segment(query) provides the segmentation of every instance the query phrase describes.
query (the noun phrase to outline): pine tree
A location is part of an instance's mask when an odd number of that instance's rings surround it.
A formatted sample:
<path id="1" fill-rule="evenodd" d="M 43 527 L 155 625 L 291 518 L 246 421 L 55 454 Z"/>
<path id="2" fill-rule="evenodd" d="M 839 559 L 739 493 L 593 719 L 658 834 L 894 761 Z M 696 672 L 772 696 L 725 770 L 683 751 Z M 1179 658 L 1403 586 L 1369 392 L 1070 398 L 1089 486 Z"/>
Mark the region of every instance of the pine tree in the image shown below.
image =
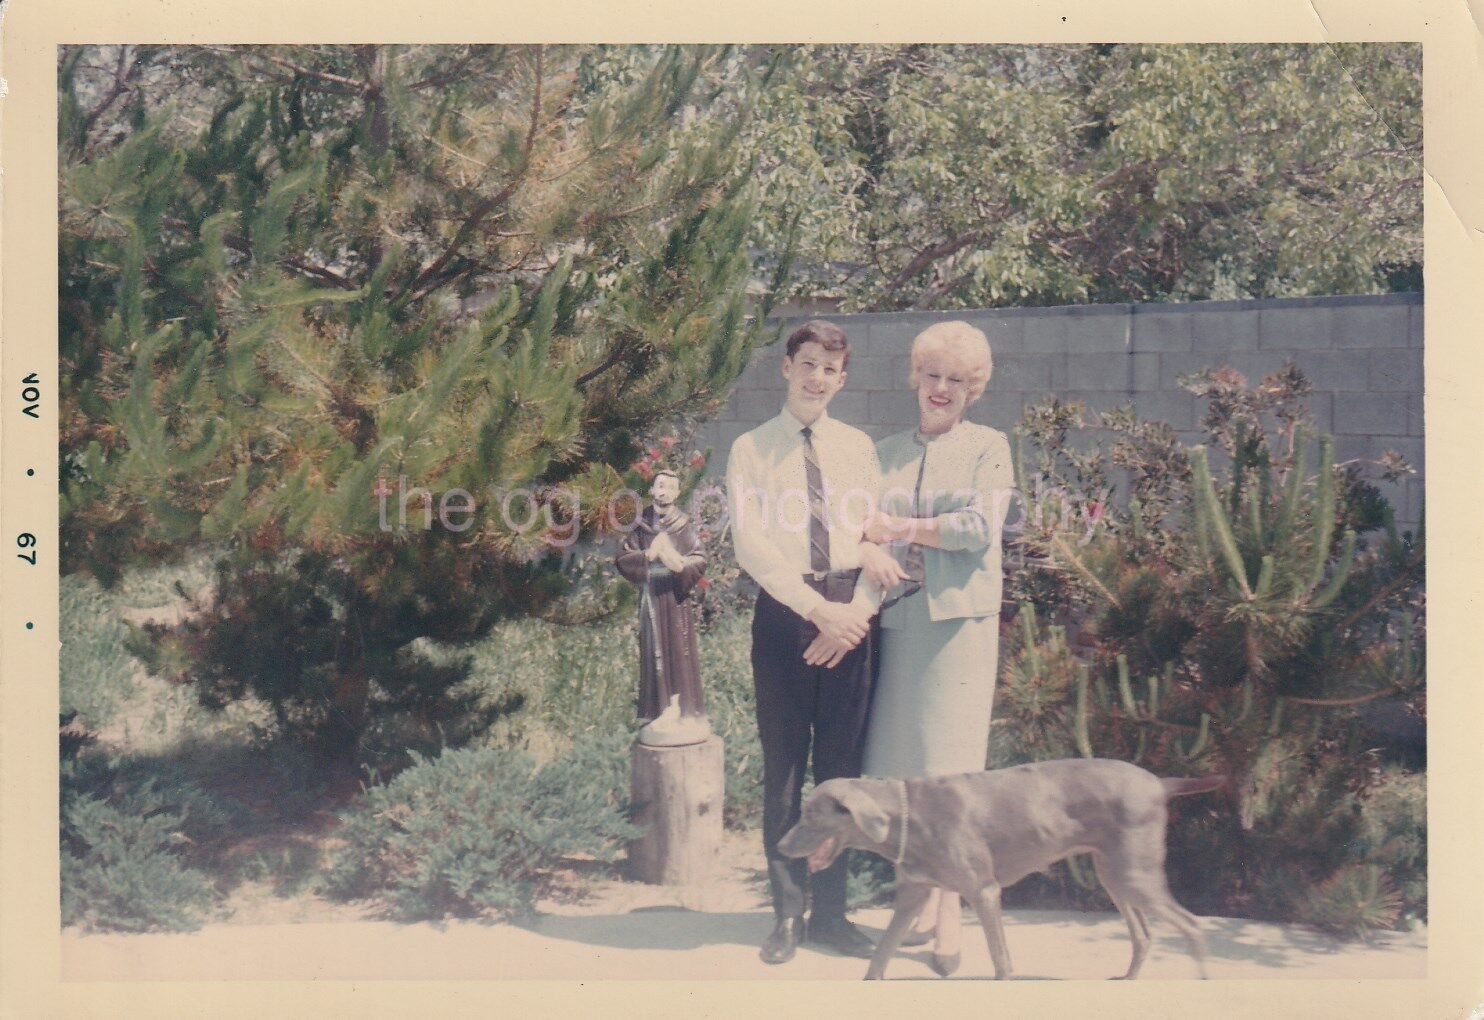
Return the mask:
<path id="1" fill-rule="evenodd" d="M 552 534 L 612 526 L 605 510 L 649 434 L 714 407 L 759 340 L 761 318 L 745 314 L 752 193 L 736 147 L 740 118 L 690 118 L 726 52 L 675 48 L 342 46 L 338 47 L 72 48 L 60 53 L 61 249 L 64 570 L 89 568 L 106 581 L 127 565 L 210 544 L 222 550 L 215 588 L 186 624 L 150 635 L 154 667 L 197 684 L 205 701 L 220 705 L 252 693 L 270 700 L 283 722 L 340 756 L 352 756 L 375 719 L 391 711 L 452 742 L 506 706 L 477 706 L 459 691 L 467 666 L 428 658 L 414 640 L 470 641 L 503 616 L 539 610 L 565 586 Z M 423 525 L 448 504 L 450 527 Z M 533 492 L 535 503 L 499 499 L 515 489 Z M 415 490 L 401 529 L 401 489 Z M 535 508 L 552 528 L 523 526 Z"/>

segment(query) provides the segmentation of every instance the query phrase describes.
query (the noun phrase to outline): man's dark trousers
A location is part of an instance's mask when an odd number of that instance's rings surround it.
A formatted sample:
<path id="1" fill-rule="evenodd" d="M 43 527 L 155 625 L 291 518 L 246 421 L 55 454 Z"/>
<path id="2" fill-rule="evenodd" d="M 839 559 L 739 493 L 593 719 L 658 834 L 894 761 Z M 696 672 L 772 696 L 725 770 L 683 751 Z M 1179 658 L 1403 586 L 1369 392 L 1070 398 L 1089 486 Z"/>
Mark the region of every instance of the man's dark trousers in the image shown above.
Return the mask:
<path id="1" fill-rule="evenodd" d="M 764 766 L 763 836 L 774 908 L 780 918 L 804 916 L 808 879 L 807 860 L 786 858 L 779 854 L 776 843 L 799 820 L 803 777 L 813 748 L 813 775 L 817 784 L 833 778 L 859 776 L 871 691 L 871 637 L 867 637 L 834 668 L 809 666 L 802 655 L 818 633 L 817 628 L 763 591 L 757 599 L 752 628 L 752 654 L 758 727 Z M 812 919 L 844 918 L 848 854 L 842 852 L 830 867 L 812 876 Z M 819 582 L 809 578 L 810 585 L 832 602 L 850 602 L 857 571 L 834 573 Z"/>

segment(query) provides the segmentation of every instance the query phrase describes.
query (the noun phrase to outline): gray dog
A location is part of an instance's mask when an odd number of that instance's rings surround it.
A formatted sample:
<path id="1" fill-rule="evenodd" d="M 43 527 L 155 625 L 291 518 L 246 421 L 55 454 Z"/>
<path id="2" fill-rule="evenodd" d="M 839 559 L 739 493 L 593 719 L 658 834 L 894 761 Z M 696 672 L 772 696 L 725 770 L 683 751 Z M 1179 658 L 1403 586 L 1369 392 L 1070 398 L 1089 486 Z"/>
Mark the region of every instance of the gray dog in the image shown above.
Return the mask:
<path id="1" fill-rule="evenodd" d="M 1172 797 L 1216 790 L 1225 784 L 1225 776 L 1165 780 L 1122 760 L 1066 759 L 977 773 L 916 779 L 833 779 L 819 785 L 804 804 L 800 821 L 780 840 L 779 850 L 790 857 L 808 857 L 811 872 L 827 867 L 844 848 L 866 849 L 894 861 L 898 870 L 894 914 L 869 966 L 866 980 L 882 979 L 886 965 L 935 886 L 956 891 L 977 908 L 998 980 L 1013 973 L 1001 918 L 1001 890 L 1071 854 L 1090 852 L 1101 884 L 1125 920 L 1133 943 L 1132 961 L 1123 979 L 1135 979 L 1149 950 L 1148 914 L 1166 919 L 1186 936 L 1203 979 L 1205 944 L 1197 919 L 1172 899 L 1164 873 L 1167 802 Z"/>

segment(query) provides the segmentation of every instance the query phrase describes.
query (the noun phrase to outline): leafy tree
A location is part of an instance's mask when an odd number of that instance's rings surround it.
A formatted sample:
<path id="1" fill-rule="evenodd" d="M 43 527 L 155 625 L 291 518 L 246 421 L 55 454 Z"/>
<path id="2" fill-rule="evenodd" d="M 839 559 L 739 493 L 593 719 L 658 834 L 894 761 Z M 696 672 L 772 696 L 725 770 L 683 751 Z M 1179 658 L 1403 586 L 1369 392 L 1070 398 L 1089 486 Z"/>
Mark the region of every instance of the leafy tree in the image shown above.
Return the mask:
<path id="1" fill-rule="evenodd" d="M 1421 288 L 1421 52 L 1415 44 L 1360 45 L 843 46 L 783 48 L 770 53 L 783 65 L 747 138 L 757 157 L 770 237 L 797 236 L 810 257 L 796 280 L 796 292 L 838 295 L 849 311 L 1379 292 Z"/>
<path id="2" fill-rule="evenodd" d="M 662 48 L 632 54 L 620 68 L 592 47 L 79 47 L 60 52 L 61 331 L 64 571 L 87 566 L 107 581 L 123 566 L 208 542 L 223 547 L 215 588 L 180 627 L 154 628 L 146 650 L 155 669 L 195 683 L 212 705 L 255 694 L 273 703 L 281 723 L 345 760 L 380 718 L 410 719 L 424 742 L 455 742 L 510 705 L 478 705 L 461 692 L 467 663 L 433 663 L 415 639 L 474 640 L 501 616 L 541 610 L 564 589 L 561 547 L 573 532 L 613 526 L 606 509 L 649 434 L 712 408 L 746 362 L 763 326 L 745 315 L 754 194 L 738 149 L 741 116 L 697 118 L 726 50 Z"/>

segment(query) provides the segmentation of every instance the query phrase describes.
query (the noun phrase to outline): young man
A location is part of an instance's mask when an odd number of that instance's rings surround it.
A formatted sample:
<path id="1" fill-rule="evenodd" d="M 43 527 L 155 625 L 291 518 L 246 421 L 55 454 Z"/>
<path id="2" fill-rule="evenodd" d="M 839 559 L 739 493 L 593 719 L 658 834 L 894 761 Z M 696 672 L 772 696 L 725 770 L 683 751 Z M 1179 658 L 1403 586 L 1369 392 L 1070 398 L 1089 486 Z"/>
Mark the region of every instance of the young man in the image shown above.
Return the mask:
<path id="1" fill-rule="evenodd" d="M 753 619 L 752 654 L 758 727 L 764 766 L 764 845 L 777 924 L 759 954 L 765 963 L 780 964 L 792 958 L 805 932 L 807 861 L 780 856 L 776 843 L 799 820 L 802 780 L 812 754 L 815 781 L 858 776 L 871 689 L 869 624 L 880 596 L 862 576 L 862 567 L 884 589 L 901 575 L 896 562 L 876 546 L 861 542 L 862 530 L 879 494 L 880 472 L 869 436 L 826 415 L 826 407 L 845 382 L 849 348 L 842 329 L 819 319 L 802 325 L 788 337 L 782 371 L 788 387 L 782 413 L 736 440 L 729 454 L 727 482 L 737 563 L 761 586 Z M 870 957 L 874 944 L 845 917 L 846 854 L 812 878 L 807 939 L 852 956 Z"/>

